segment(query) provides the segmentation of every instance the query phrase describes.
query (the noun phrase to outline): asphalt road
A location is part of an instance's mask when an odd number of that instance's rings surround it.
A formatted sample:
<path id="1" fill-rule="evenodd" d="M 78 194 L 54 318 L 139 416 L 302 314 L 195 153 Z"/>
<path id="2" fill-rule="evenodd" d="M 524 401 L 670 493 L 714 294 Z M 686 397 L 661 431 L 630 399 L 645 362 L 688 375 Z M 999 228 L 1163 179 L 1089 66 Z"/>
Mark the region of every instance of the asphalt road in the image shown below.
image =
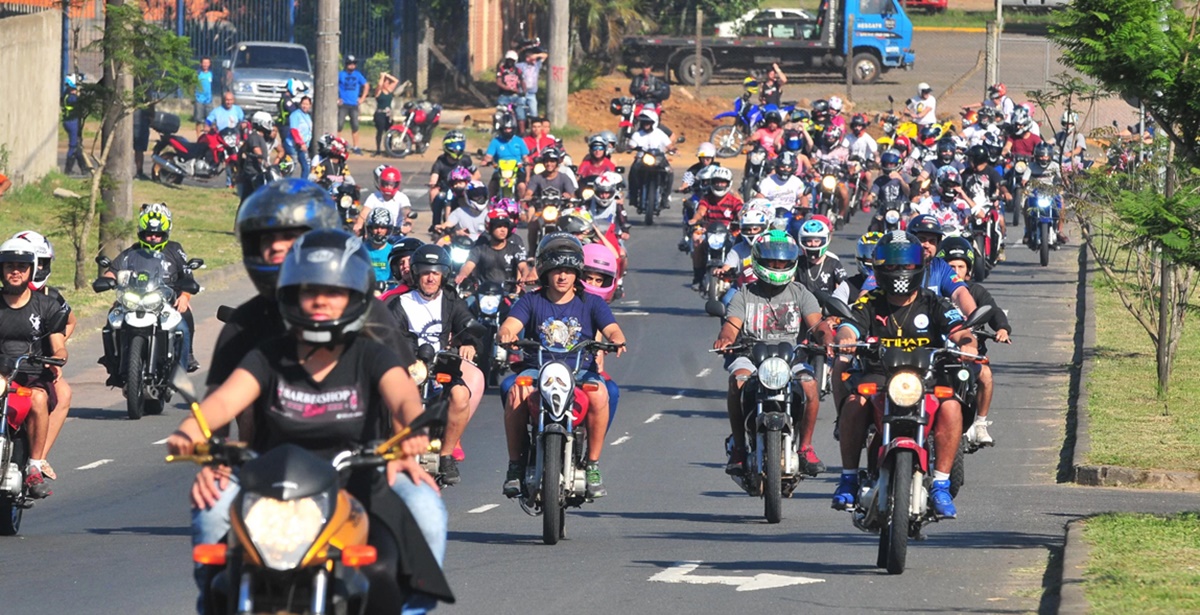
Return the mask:
<path id="1" fill-rule="evenodd" d="M 630 353 L 609 365 L 624 394 L 602 460 L 609 497 L 567 514 L 567 540 L 552 548 L 540 544 L 540 523 L 499 494 L 506 460 L 499 398 L 490 393 L 466 433 L 462 484 L 443 492 L 452 519 L 446 570 L 460 603 L 444 612 L 499 614 L 562 611 L 577 613 L 733 612 L 751 607 L 788 612 L 1024 612 L 1055 607 L 1056 595 L 1041 596 L 1047 559 L 1062 546 L 1064 522 L 1090 512 L 1115 509 L 1166 511 L 1197 507 L 1195 495 L 1058 486 L 1053 482 L 1062 438 L 1075 307 L 1076 247 L 1055 252 L 1048 268 L 1037 267 L 1033 253 L 1017 246 L 987 284 L 1014 324 L 1014 345 L 993 350 L 999 392 L 992 415 L 998 446 L 967 458 L 967 484 L 957 500 L 960 518 L 928 527 L 928 540 L 911 546 L 907 573 L 893 578 L 874 568 L 877 537 L 854 529 L 847 515 L 828 508 L 839 467 L 829 402 L 822 407 L 815 446 L 831 472 L 802 483 L 784 507 L 784 522 L 770 526 L 763 521 L 761 500 L 744 495 L 724 473 L 724 377 L 718 357 L 705 352 L 717 332 L 718 321 L 703 314 L 702 299 L 685 288 L 690 276 L 686 257 L 676 251 L 678 205 L 660 227 L 634 231 L 627 299 L 613 306 L 630 342 Z M 187 613 L 193 600 L 186 495 L 195 468 L 163 464 L 163 440 L 186 414 L 180 406 L 137 422 L 126 421 L 120 392 L 104 387 L 96 331 L 79 331 L 67 373 L 75 389 L 76 409 L 50 459 L 59 473 L 54 496 L 27 512 L 21 536 L 0 540 L 2 612 L 12 615 L 51 613 Z M 206 365 L 219 324 L 213 316 L 218 305 L 239 303 L 253 292 L 240 277 L 226 289 L 208 290 L 193 302 L 198 316 L 197 355 Z M 861 215 L 833 243 L 837 254 L 852 255 L 852 236 L 867 224 Z"/>

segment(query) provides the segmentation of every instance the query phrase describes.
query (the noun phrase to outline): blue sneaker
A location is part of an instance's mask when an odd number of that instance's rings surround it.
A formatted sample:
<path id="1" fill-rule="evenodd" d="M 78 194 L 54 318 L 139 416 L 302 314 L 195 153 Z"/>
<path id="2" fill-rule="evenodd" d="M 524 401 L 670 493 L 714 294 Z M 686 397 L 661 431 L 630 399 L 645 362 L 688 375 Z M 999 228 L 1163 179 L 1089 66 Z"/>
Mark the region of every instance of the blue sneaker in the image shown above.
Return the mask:
<path id="1" fill-rule="evenodd" d="M 950 480 L 941 480 L 939 481 L 933 481 L 930 494 L 937 516 L 941 519 L 952 519 L 956 518 L 956 509 L 950 491 Z"/>
<path id="2" fill-rule="evenodd" d="M 857 475 L 849 475 L 843 474 L 841 478 L 832 500 L 832 508 L 839 510 L 846 510 L 853 507 L 855 504 L 859 487 Z"/>

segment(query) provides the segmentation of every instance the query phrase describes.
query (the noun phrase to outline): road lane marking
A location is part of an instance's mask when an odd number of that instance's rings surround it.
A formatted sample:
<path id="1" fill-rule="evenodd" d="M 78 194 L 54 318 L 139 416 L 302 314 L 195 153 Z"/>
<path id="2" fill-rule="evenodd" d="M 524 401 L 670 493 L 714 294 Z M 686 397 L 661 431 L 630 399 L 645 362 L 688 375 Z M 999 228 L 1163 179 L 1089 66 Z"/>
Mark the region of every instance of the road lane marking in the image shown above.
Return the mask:
<path id="1" fill-rule="evenodd" d="M 610 443 L 610 446 L 616 446 L 624 443 L 630 440 L 631 436 L 625 435 Z"/>
<path id="2" fill-rule="evenodd" d="M 735 586 L 737 592 L 787 587 L 793 585 L 811 584 L 824 582 L 824 579 L 813 578 L 800 576 L 789 576 L 770 573 L 762 573 L 752 576 L 695 576 L 688 574 L 700 567 L 701 561 L 697 560 L 675 562 L 673 566 L 650 577 L 648 581 L 655 582 L 697 584 L 714 584 Z"/>
<path id="3" fill-rule="evenodd" d="M 97 468 L 113 461 L 113 459 L 102 459 L 95 462 L 76 468 L 76 470 L 88 470 Z"/>
<path id="4" fill-rule="evenodd" d="M 684 397 L 684 391 L 680 390 L 678 393 L 671 397 L 672 400 L 676 400 L 680 399 Z"/>
<path id="5" fill-rule="evenodd" d="M 488 504 L 466 511 L 470 514 L 476 514 L 483 513 L 498 507 L 498 504 Z"/>
<path id="6" fill-rule="evenodd" d="M 697 378 L 702 378 L 706 376 L 712 372 L 712 368 L 704 368 L 697 374 Z"/>
<path id="7" fill-rule="evenodd" d="M 652 415 L 647 419 L 643 422 L 647 424 L 652 423 L 658 420 L 663 417 L 663 413 L 656 413 Z"/>
<path id="8" fill-rule="evenodd" d="M 154 445 L 160 445 L 164 444 L 168 441 L 169 437 L 168 438 L 164 438 L 160 440 L 153 442 Z"/>
<path id="9" fill-rule="evenodd" d="M 622 305 L 633 306 L 639 306 L 641 302 L 639 301 L 641 300 L 630 300 L 622 302 Z"/>
<path id="10" fill-rule="evenodd" d="M 613 310 L 614 316 L 649 316 L 650 313 L 646 311 L 635 310 L 625 311 L 617 310 Z"/>

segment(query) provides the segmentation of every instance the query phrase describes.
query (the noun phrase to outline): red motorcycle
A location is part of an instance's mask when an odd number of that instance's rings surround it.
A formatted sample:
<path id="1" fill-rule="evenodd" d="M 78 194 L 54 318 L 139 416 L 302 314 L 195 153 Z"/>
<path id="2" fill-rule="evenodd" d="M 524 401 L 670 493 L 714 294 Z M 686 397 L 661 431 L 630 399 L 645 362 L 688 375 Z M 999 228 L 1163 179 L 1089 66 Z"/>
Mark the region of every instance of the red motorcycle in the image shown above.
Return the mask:
<path id="1" fill-rule="evenodd" d="M 24 355 L 12 362 L 11 370 L 6 367 L 0 381 L 0 406 L 3 410 L 3 416 L 0 422 L 0 535 L 10 536 L 19 533 L 24 511 L 32 507 L 36 500 L 30 494 L 25 479 L 31 454 L 29 438 L 23 425 L 30 411 L 32 393 L 30 389 L 12 382 L 11 378 L 24 363 L 44 367 L 65 365 L 65 360 Z"/>
<path id="2" fill-rule="evenodd" d="M 429 148 L 433 133 L 440 121 L 442 106 L 426 100 L 404 102 L 400 119 L 385 132 L 385 147 L 390 156 L 403 158 L 413 153 L 422 154 Z"/>
<path id="3" fill-rule="evenodd" d="M 241 136 L 237 128 L 224 128 L 219 131 L 211 130 L 201 135 L 195 143 L 177 134 L 181 122 L 177 115 L 158 111 L 149 126 L 161 135 L 152 150 L 152 179 L 166 185 L 179 184 L 187 177 L 204 180 L 224 174 L 226 167 L 235 165 L 241 142 Z"/>
<path id="4" fill-rule="evenodd" d="M 620 117 L 616 151 L 622 153 L 630 151 L 629 140 L 637 128 L 635 119 L 647 105 L 658 114 L 661 122 L 662 112 L 662 106 L 660 102 L 649 100 L 638 100 L 632 97 L 626 96 L 612 99 L 610 103 L 610 113 Z"/>

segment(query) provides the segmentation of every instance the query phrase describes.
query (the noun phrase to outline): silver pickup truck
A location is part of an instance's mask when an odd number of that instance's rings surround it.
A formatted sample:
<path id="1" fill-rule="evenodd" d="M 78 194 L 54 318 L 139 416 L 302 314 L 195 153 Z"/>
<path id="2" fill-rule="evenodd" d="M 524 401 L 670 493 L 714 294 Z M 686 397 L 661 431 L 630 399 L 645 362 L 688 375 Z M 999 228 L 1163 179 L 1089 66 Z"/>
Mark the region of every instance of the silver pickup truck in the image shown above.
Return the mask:
<path id="1" fill-rule="evenodd" d="M 238 44 L 231 58 L 223 61 L 222 65 L 225 70 L 225 88 L 235 94 L 236 102 L 248 113 L 259 110 L 274 111 L 289 79 L 294 79 L 304 83 L 310 93 L 313 87 L 314 79 L 308 52 L 302 45 L 285 43 L 249 41 Z"/>

